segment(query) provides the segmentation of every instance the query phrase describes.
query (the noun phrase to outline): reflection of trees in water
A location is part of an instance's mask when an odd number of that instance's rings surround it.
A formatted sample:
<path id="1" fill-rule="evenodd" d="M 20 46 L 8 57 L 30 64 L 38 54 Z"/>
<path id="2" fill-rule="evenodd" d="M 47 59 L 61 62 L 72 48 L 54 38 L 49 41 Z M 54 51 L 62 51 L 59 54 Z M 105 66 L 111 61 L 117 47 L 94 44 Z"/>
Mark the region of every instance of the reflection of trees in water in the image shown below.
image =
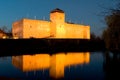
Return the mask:
<path id="1" fill-rule="evenodd" d="M 115 79 L 120 80 L 120 74 L 119 76 L 120 70 L 120 54 L 118 53 L 114 53 L 106 52 L 104 56 L 105 59 L 103 64 L 103 68 L 105 72 L 106 76 L 106 79 L 108 80 L 112 80 L 110 79 L 115 80 L 117 80 Z"/>
<path id="2" fill-rule="evenodd" d="M 8 57 L 0 57 L 0 61 L 3 61 L 8 60 Z"/>

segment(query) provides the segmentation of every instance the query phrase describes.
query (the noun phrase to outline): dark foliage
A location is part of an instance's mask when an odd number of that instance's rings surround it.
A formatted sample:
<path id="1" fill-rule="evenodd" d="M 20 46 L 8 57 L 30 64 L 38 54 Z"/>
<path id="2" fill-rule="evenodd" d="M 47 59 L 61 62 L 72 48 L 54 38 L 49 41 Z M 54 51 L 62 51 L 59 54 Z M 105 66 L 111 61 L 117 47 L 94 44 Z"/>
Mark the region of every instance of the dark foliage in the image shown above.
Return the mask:
<path id="1" fill-rule="evenodd" d="M 110 11 L 111 14 L 107 15 L 105 18 L 106 23 L 108 27 L 106 28 L 108 29 L 104 30 L 103 34 L 103 38 L 106 44 L 106 48 L 108 48 L 110 50 L 116 50 L 120 51 L 120 8 L 115 8 L 117 9 L 111 9 L 111 13 Z"/>

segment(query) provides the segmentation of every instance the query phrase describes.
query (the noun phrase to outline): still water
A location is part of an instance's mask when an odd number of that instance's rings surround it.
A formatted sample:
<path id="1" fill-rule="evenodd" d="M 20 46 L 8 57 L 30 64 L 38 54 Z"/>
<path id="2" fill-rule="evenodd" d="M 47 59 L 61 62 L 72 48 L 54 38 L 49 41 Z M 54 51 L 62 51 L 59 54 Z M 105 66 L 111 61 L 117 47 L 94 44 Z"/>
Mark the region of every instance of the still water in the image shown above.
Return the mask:
<path id="1" fill-rule="evenodd" d="M 54 79 L 69 80 L 107 80 L 112 79 L 119 78 L 119 77 L 116 72 L 116 71 L 120 72 L 119 66 L 120 64 L 120 55 L 115 55 L 115 57 L 112 53 L 98 52 L 61 52 L 59 53 L 51 54 L 51 55 L 48 53 L 42 53 L 31 55 L 10 56 L 4 57 L 0 57 L 0 80 L 4 79 L 9 80 L 9 79 L 18 80 L 50 80 Z M 114 74 L 115 76 L 112 75 Z"/>

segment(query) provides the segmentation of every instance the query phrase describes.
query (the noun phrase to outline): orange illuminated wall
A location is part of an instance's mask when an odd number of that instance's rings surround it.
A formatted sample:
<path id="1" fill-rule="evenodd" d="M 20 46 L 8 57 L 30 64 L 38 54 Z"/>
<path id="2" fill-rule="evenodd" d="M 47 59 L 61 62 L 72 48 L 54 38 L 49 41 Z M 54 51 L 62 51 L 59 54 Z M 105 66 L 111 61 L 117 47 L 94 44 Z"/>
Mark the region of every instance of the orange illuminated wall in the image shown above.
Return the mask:
<path id="1" fill-rule="evenodd" d="M 66 33 L 66 37 L 68 38 L 72 38 L 75 37 L 73 38 L 77 38 L 80 39 L 78 38 L 83 39 L 90 39 L 90 27 L 88 26 L 75 24 L 65 23 L 66 28 L 65 26 Z M 72 36 L 73 36 L 73 37 L 72 37 Z"/>
<path id="2" fill-rule="evenodd" d="M 12 30 L 13 36 L 15 37 L 16 36 L 20 38 L 34 38 L 32 37 L 36 38 L 40 38 L 49 37 L 50 35 L 50 22 L 46 21 L 35 20 L 25 19 L 21 19 L 23 20 L 14 23 L 13 26 L 14 26 Z"/>
<path id="3" fill-rule="evenodd" d="M 28 38 L 32 37 L 37 38 L 43 38 L 51 36 L 50 35 L 50 22 L 47 21 L 35 20 L 24 19 L 23 22 L 24 23 L 23 26 L 24 26 L 23 29 L 23 38 Z"/>
<path id="4" fill-rule="evenodd" d="M 21 21 L 17 21 L 12 24 L 13 28 L 12 29 L 12 35 L 15 37 L 23 38 L 23 20 L 19 20 Z"/>
<path id="5" fill-rule="evenodd" d="M 24 38 L 32 38 L 30 37 L 37 38 L 73 38 L 86 39 L 90 39 L 90 26 L 83 25 L 70 23 L 65 22 L 65 15 L 64 11 L 61 10 L 57 8 L 57 9 L 52 10 L 50 13 L 50 21 L 37 20 L 27 19 L 23 19 L 19 21 L 14 22 L 12 27 L 12 31 L 13 37 Z"/>

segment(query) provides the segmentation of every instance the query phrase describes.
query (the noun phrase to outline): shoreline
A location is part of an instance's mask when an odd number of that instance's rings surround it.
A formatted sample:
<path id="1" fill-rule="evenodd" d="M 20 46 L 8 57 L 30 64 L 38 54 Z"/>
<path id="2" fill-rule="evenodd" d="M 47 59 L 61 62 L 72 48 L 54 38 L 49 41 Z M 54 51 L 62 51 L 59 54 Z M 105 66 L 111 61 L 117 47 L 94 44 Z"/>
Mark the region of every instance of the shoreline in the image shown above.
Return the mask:
<path id="1" fill-rule="evenodd" d="M 29 54 L 38 53 L 40 52 L 54 54 L 56 52 L 88 52 L 95 51 L 99 51 L 103 50 L 102 51 L 106 49 L 105 46 L 105 45 L 104 41 L 100 40 L 100 41 L 91 40 L 83 39 L 0 39 L 0 54 L 1 52 L 0 56 L 9 55 L 24 54 L 28 53 Z"/>

